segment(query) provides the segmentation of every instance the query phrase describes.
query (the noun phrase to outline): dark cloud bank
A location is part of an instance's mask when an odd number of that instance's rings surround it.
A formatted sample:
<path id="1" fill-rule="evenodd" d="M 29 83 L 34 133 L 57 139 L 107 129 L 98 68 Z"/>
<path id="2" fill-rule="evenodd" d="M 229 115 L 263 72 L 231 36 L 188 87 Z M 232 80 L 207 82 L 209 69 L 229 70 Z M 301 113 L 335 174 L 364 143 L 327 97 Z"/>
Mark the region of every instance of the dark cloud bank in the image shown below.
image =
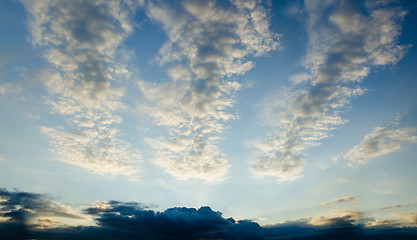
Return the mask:
<path id="1" fill-rule="evenodd" d="M 349 216 L 332 218 L 327 220 L 326 224 L 319 226 L 312 225 L 303 220 L 261 227 L 258 223 L 248 220 L 235 220 L 231 218 L 224 218 L 220 212 L 214 211 L 209 207 L 202 207 L 198 209 L 182 207 L 171 208 L 161 212 L 156 212 L 136 202 L 126 202 L 110 201 L 84 209 L 85 216 L 91 216 L 95 218 L 97 226 L 72 226 L 64 225 L 46 228 L 41 225 L 40 216 L 43 223 L 54 222 L 46 217 L 59 217 L 77 219 L 83 218 L 82 214 L 78 215 L 66 206 L 49 199 L 47 195 L 16 191 L 10 192 L 5 189 L 0 189 L 0 220 L 0 239 L 417 239 L 417 228 L 388 226 L 380 227 L 366 227 L 356 224 Z M 34 221 L 38 217 L 38 222 Z"/>

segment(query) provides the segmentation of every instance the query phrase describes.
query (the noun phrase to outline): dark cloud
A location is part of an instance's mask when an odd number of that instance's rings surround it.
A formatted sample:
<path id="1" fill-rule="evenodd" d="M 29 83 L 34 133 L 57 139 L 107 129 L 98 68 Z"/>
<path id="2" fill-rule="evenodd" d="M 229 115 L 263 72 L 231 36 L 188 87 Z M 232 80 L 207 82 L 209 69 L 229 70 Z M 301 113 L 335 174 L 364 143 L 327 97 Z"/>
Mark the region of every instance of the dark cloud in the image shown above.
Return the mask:
<path id="1" fill-rule="evenodd" d="M 10 192 L 3 188 L 0 188 L 0 217 L 6 218 L 10 221 L 22 222 L 26 222 L 34 218 L 39 217 L 62 217 L 67 218 L 82 219 L 83 217 L 70 209 L 66 206 L 57 202 L 48 199 L 45 195 L 33 193 L 14 191 L 15 192 Z"/>
<path id="2" fill-rule="evenodd" d="M 27 221 L 28 215 L 45 216 L 57 216 L 69 218 L 79 218 L 79 216 L 68 213 L 68 209 L 56 207 L 58 203 L 48 199 L 46 195 L 16 191 L 10 192 L 5 189 L 0 189 L 1 205 L 0 216 L 8 220 L 0 221 L 0 239 L 151 239 L 290 239 L 415 239 L 417 235 L 417 227 L 399 227 L 399 225 L 389 224 L 371 227 L 365 223 L 374 220 L 361 214 L 344 214 L 332 218 L 320 217 L 316 219 L 310 218 L 261 227 L 258 223 L 248 220 L 235 220 L 231 218 L 224 218 L 221 212 L 213 210 L 208 206 L 197 209 L 193 208 L 181 207 L 170 208 L 162 212 L 154 211 L 143 205 L 135 202 L 122 202 L 116 201 L 98 202 L 83 211 L 96 220 L 97 226 L 76 226 L 60 225 L 53 227 L 42 228 L 40 224 L 60 223 L 47 219 L 43 219 L 35 223 Z"/>
<path id="3" fill-rule="evenodd" d="M 136 203 L 127 203 L 112 201 L 105 207 L 95 207 L 86 209 L 86 213 L 95 215 L 99 227 L 113 230 L 116 233 L 123 232 L 129 237 L 145 237 L 151 239 L 216 239 L 258 239 L 262 237 L 262 228 L 256 223 L 248 220 L 236 221 L 231 218 L 223 218 L 221 213 L 213 211 L 210 207 L 202 207 L 198 209 L 193 208 L 179 207 L 167 209 L 163 212 L 156 212 L 142 207 Z"/>

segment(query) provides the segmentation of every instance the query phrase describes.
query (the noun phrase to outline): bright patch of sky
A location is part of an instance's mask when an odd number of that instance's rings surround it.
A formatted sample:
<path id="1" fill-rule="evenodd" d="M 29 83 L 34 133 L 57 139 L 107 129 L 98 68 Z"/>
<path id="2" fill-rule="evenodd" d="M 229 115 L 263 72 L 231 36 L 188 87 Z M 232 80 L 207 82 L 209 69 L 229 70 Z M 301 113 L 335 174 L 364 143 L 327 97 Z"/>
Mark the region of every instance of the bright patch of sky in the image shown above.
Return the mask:
<path id="1" fill-rule="evenodd" d="M 71 1 L 6 1 L 0 3 L 0 187 L 56 196 L 61 203 L 49 203 L 59 212 L 70 205 L 74 208 L 97 201 L 116 200 L 142 202 L 160 210 L 177 206 L 193 207 L 208 206 L 236 219 L 251 219 L 261 224 L 271 224 L 288 220 L 307 219 L 313 225 L 325 224 L 332 217 L 339 216 L 376 225 L 387 219 L 412 225 L 413 214 L 417 212 L 416 170 L 417 113 L 416 80 L 417 58 L 416 5 L 407 1 L 271 1 Z M 79 215 L 71 212 L 70 221 Z"/>

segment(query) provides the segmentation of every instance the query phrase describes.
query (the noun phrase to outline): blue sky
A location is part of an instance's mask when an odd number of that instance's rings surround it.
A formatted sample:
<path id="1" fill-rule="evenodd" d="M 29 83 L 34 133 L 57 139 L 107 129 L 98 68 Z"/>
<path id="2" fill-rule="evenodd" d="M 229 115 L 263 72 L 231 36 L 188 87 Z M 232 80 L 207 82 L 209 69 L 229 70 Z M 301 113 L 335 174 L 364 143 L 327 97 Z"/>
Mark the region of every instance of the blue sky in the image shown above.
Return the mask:
<path id="1" fill-rule="evenodd" d="M 136 202 L 161 212 L 173 207 L 199 208 L 204 205 L 221 212 L 225 218 L 247 219 L 263 226 L 291 221 L 315 227 L 330 224 L 335 217 L 366 228 L 382 226 L 417 226 L 416 160 L 417 122 L 416 80 L 417 36 L 414 24 L 417 20 L 416 4 L 411 1 L 165 1 L 7 1 L 0 2 L 0 134 L 0 179 L 3 203 L 14 193 L 28 192 L 59 205 L 56 215 L 38 213 L 28 217 L 35 226 L 46 219 L 59 219 L 57 225 L 41 225 L 46 229 L 62 224 L 91 225 L 93 217 L 82 210 L 103 203 L 104 208 L 117 206 L 104 201 Z M 8 221 L 7 209 L 2 207 L 0 220 Z"/>

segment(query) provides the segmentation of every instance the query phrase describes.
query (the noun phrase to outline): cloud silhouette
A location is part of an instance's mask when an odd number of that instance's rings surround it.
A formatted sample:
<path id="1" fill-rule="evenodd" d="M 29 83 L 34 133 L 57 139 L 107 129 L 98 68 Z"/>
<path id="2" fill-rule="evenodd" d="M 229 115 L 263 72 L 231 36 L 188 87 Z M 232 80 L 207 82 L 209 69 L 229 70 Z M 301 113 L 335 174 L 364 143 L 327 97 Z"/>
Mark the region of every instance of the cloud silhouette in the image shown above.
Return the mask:
<path id="1" fill-rule="evenodd" d="M 4 218 L 8 221 L 13 221 L 25 223 L 28 223 L 41 217 L 58 217 L 78 219 L 84 219 L 83 215 L 73 210 L 68 206 L 49 199 L 44 195 L 33 193 L 14 191 L 16 192 L 10 192 L 3 188 L 0 188 L 0 217 Z"/>
<path id="2" fill-rule="evenodd" d="M 16 191 L 10 192 L 5 189 L 0 189 L 0 239 L 7 239 L 257 239 L 261 240 L 278 239 L 382 239 L 412 239 L 417 237 L 417 227 L 403 227 L 400 222 L 389 220 L 376 220 L 360 211 L 344 210 L 332 211 L 333 217 L 322 217 L 308 218 L 271 225 L 262 226 L 250 220 L 235 220 L 231 218 L 224 218 L 221 212 L 213 210 L 207 206 L 198 208 L 176 207 L 167 209 L 161 212 L 155 211 L 144 205 L 136 202 L 122 202 L 118 201 L 96 202 L 84 210 L 84 215 L 78 213 L 64 205 L 48 199 L 48 195 Z M 46 217 L 60 217 L 64 219 L 81 219 L 90 216 L 94 218 L 97 224 L 89 226 L 84 225 L 72 226 L 59 223 Z M 402 214 L 410 224 L 415 224 L 415 214 Z M 36 218 L 41 218 L 38 222 L 30 221 Z M 48 227 L 42 227 L 42 223 L 48 225 Z"/>

